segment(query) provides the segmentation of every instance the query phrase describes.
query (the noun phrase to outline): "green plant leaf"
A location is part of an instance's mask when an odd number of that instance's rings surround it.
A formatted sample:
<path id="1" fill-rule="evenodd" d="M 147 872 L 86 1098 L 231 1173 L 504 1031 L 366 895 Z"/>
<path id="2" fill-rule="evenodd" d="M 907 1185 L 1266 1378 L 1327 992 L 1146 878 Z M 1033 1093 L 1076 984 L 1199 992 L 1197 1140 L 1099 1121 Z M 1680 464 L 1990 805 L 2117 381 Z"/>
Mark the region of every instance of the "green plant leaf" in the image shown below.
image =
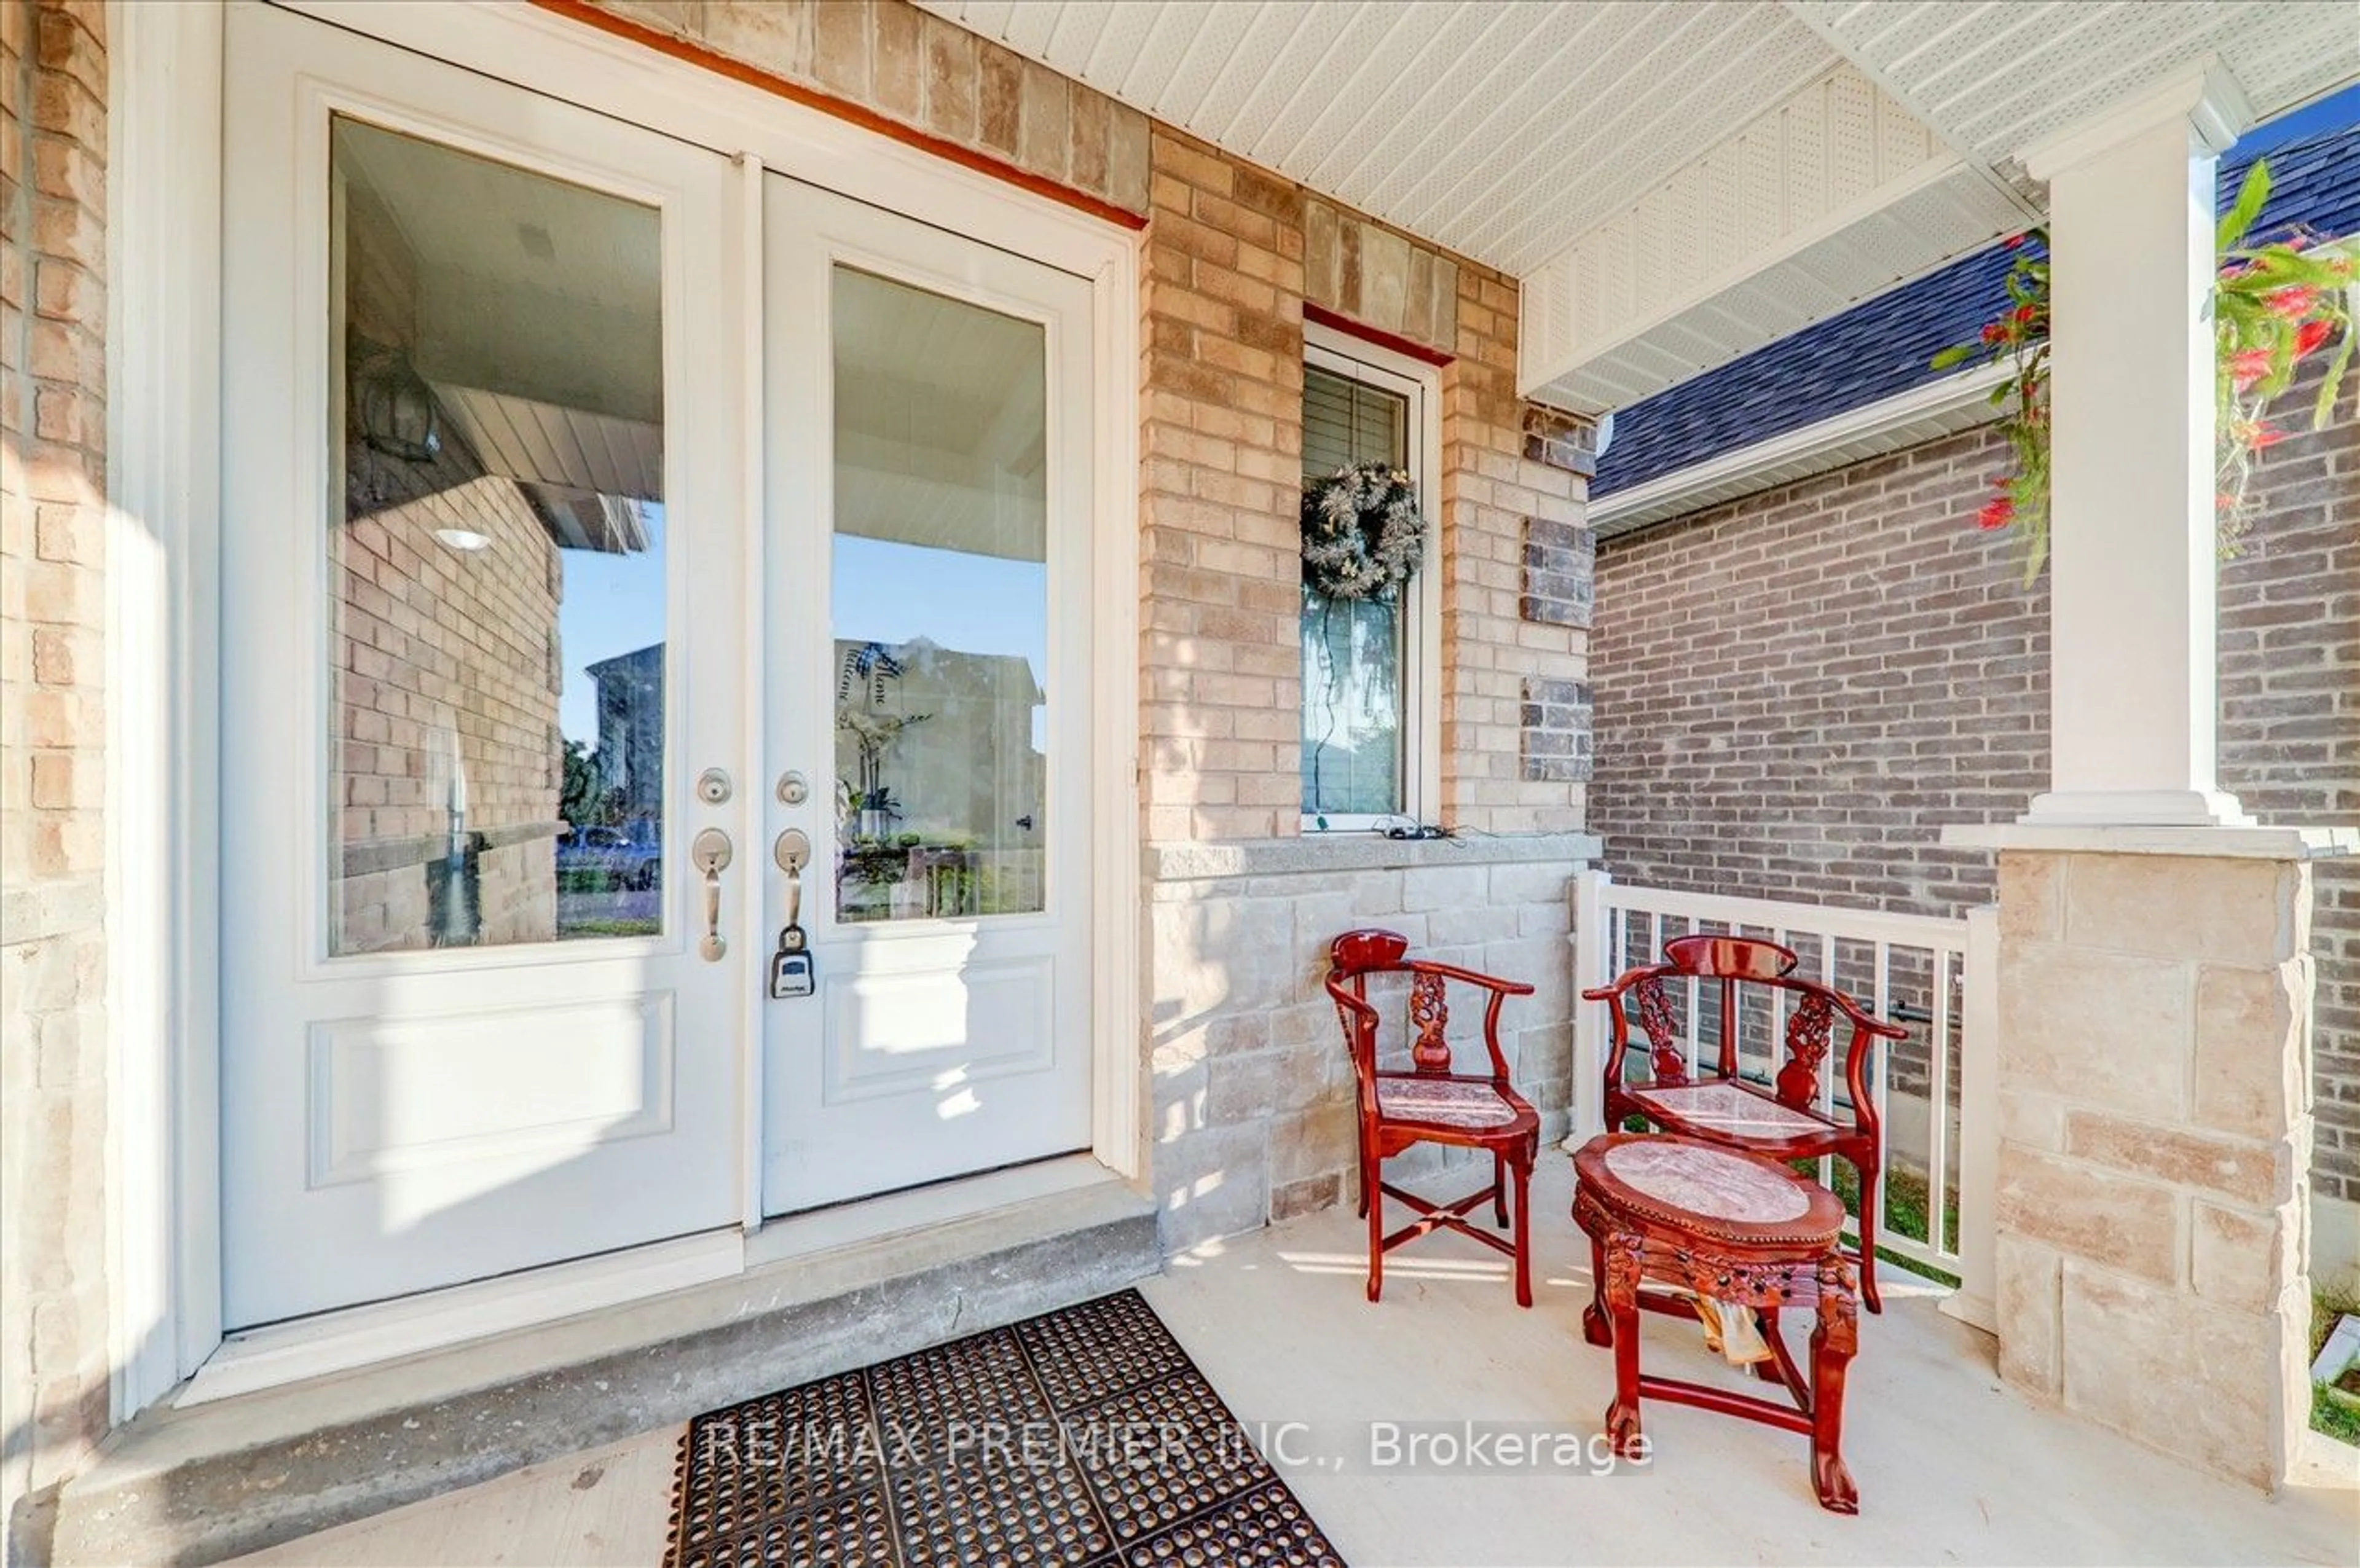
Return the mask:
<path id="1" fill-rule="evenodd" d="M 2360 328 L 2355 328 L 2355 318 L 2346 320 L 2337 345 L 2325 367 L 2313 411 L 2313 429 L 2324 429 L 2331 421 L 2335 399 L 2353 355 L 2355 337 L 2360 335 Z"/>
<path id="2" fill-rule="evenodd" d="M 2243 240 L 2267 202 L 2271 188 L 2271 178 L 2266 159 L 2257 158 L 2249 170 L 2230 212 L 2221 218 L 2216 232 L 2216 250 L 2225 254 Z"/>
<path id="3" fill-rule="evenodd" d="M 1939 371 L 1950 369 L 1963 363 L 1974 354 L 1977 345 L 1966 344 L 1956 344 L 1939 351 L 1930 360 L 1929 368 Z"/>

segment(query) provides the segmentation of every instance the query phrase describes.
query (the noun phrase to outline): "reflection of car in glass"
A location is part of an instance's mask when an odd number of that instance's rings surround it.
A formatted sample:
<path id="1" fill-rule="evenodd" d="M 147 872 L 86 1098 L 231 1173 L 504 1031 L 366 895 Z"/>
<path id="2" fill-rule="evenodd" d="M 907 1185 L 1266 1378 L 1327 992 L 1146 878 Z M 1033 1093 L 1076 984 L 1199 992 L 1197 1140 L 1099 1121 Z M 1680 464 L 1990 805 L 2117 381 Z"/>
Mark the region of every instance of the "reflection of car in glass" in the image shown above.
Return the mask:
<path id="1" fill-rule="evenodd" d="M 635 842 L 621 828 L 591 826 L 568 830 L 558 837 L 555 856 L 559 872 L 604 872 L 627 890 L 646 890 L 657 886 L 661 860 L 660 845 Z"/>

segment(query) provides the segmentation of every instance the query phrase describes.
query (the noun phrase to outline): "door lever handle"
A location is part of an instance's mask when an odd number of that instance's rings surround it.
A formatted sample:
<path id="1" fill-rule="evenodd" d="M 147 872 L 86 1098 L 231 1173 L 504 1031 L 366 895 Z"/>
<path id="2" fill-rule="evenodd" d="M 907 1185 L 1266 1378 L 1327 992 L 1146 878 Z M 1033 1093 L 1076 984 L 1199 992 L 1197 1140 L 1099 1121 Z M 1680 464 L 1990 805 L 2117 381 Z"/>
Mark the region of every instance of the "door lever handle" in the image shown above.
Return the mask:
<path id="1" fill-rule="evenodd" d="M 707 827 L 699 833 L 691 844 L 691 861 L 705 877 L 705 933 L 699 945 L 700 955 L 706 963 L 718 962 L 727 953 L 727 943 L 720 932 L 720 872 L 727 867 L 734 855 L 729 836 L 719 828 Z"/>

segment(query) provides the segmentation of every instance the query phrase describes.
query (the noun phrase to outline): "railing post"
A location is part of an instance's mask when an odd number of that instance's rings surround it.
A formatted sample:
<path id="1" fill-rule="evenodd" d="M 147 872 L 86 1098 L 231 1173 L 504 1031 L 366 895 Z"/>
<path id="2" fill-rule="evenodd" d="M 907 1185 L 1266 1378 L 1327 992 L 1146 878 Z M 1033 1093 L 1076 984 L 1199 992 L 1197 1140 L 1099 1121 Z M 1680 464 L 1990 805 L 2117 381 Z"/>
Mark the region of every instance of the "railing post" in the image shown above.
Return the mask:
<path id="1" fill-rule="evenodd" d="M 1601 1093 L 1602 1065 L 1608 1047 L 1609 1030 L 1606 1007 L 1579 1000 L 1580 990 L 1610 982 L 1608 891 L 1613 879 L 1607 871 L 1589 867 L 1577 873 L 1572 885 L 1573 959 L 1575 1006 L 1575 1040 L 1571 1114 L 1573 1141 L 1585 1142 L 1603 1130 Z"/>
<path id="2" fill-rule="evenodd" d="M 1940 1303 L 1940 1311 L 1985 1332 L 1998 1332 L 1994 1301 L 1995 1190 L 1999 1137 L 1996 1084 L 1999 1018 L 1999 952 L 1998 909 L 1987 907 L 1967 910 L 1959 1096 L 1960 1111 L 1958 1266 L 1961 1287 Z"/>

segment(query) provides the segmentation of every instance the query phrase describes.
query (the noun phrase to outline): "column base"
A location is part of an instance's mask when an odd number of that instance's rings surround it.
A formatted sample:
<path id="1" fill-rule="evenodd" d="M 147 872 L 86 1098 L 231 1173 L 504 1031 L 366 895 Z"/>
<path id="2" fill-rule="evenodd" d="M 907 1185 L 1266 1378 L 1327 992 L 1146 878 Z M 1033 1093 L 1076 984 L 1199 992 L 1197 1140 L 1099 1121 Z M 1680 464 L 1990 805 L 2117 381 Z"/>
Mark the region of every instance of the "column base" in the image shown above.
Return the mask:
<path id="1" fill-rule="evenodd" d="M 2035 797 L 2028 811 L 2016 821 L 2027 825 L 2091 826 L 2112 825 L 2214 827 L 2249 827 L 2256 824 L 2235 796 L 2217 789 L 2190 790 L 2086 790 L 2049 792 Z"/>

